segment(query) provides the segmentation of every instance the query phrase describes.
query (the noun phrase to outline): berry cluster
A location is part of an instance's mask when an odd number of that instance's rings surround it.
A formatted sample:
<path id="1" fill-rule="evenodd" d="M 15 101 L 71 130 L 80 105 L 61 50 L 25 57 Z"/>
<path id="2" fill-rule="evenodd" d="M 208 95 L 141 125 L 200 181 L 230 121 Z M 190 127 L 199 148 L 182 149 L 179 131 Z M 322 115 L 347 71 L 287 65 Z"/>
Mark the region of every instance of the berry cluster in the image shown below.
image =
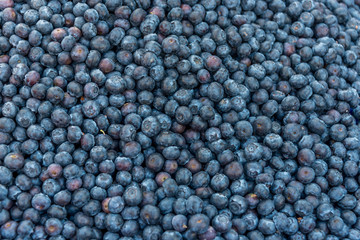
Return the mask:
<path id="1" fill-rule="evenodd" d="M 360 126 L 358 122 L 360 118 L 360 0 L 47 0 L 0 0 L 0 239 L 98 240 L 286 240 L 360 240 Z"/>

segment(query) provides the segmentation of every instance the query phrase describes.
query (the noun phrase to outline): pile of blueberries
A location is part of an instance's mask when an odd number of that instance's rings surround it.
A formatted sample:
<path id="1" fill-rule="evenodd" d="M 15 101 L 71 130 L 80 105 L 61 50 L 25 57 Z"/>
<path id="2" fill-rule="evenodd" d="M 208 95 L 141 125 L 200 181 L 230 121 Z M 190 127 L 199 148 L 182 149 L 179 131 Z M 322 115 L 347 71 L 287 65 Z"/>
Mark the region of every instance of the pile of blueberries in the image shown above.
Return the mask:
<path id="1" fill-rule="evenodd" d="M 0 239 L 99 240 L 310 240 L 360 240 L 360 123 L 360 0 L 64 0 L 0 0 Z"/>

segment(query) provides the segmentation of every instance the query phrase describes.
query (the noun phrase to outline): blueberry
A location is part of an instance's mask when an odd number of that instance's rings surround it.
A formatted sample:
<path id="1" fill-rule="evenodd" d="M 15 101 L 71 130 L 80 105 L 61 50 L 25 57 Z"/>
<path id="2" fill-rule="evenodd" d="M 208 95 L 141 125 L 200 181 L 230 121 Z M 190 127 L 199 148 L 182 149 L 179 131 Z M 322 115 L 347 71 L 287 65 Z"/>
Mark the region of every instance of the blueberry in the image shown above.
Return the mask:
<path id="1" fill-rule="evenodd" d="M 34 208 L 39 211 L 45 210 L 49 208 L 51 203 L 51 201 L 49 197 L 41 193 L 39 193 L 34 196 L 32 200 L 32 204 L 33 208 Z"/>
<path id="2" fill-rule="evenodd" d="M 329 133 L 331 137 L 332 138 L 336 141 L 338 141 L 340 142 L 346 138 L 347 134 L 347 130 L 345 126 L 341 124 L 335 124 L 330 128 L 330 132 Z"/>
<path id="3" fill-rule="evenodd" d="M 9 221 L 2 225 L 2 226 L 0 230 L 1 236 L 5 238 L 15 238 L 17 234 L 16 232 L 17 226 L 18 228 L 18 223 L 14 221 Z"/>
<path id="4" fill-rule="evenodd" d="M 253 131 L 253 129 L 250 123 L 246 121 L 238 121 L 240 122 L 236 123 L 234 127 L 236 136 L 241 140 L 245 140 L 252 135 Z"/>
<path id="5" fill-rule="evenodd" d="M 220 214 L 220 215 L 215 216 L 212 221 L 212 224 L 215 230 L 219 232 L 226 232 L 231 228 L 232 224 L 232 223 L 229 218 L 229 217 L 224 214 Z"/>
<path id="6" fill-rule="evenodd" d="M 196 214 L 192 216 L 191 216 L 188 222 L 189 226 L 189 229 L 194 232 L 199 233 L 201 234 L 206 232 L 206 231 L 209 226 L 209 218 L 206 216 L 202 214 Z"/>
<path id="7" fill-rule="evenodd" d="M 171 222 L 173 227 L 176 231 L 182 232 L 186 230 L 187 228 L 187 220 L 186 216 L 182 215 L 177 215 L 173 217 Z"/>
<path id="8" fill-rule="evenodd" d="M 156 207 L 151 205 L 146 205 L 141 209 L 140 214 L 140 216 L 143 221 L 147 224 L 155 224 L 159 222 L 160 218 L 160 212 L 159 208 Z"/>
<path id="9" fill-rule="evenodd" d="M 160 124 L 156 117 L 148 116 L 150 117 L 145 118 L 142 123 L 141 128 L 144 134 L 148 136 L 148 137 L 152 137 L 159 133 L 160 131 Z"/>
<path id="10" fill-rule="evenodd" d="M 134 206 L 140 204 L 142 200 L 142 196 L 140 188 L 136 186 L 129 186 L 125 191 L 123 196 L 126 204 L 131 205 L 129 206 Z"/>

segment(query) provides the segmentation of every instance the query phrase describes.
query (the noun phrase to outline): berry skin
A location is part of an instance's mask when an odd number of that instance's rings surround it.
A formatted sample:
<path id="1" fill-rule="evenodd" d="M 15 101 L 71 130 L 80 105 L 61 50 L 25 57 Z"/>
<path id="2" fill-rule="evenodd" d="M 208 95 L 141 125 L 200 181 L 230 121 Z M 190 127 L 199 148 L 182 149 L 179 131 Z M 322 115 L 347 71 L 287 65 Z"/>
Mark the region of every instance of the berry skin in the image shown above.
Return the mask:
<path id="1" fill-rule="evenodd" d="M 160 131 L 160 124 L 156 117 L 148 116 L 150 117 L 145 118 L 142 123 L 141 128 L 144 134 L 148 136 L 148 137 L 152 137 L 159 133 Z"/>
<path id="2" fill-rule="evenodd" d="M 360 50 L 358 46 L 359 10 L 351 1 L 328 1 L 322 3 L 311 0 L 296 1 L 214 0 L 154 0 L 56 1 L 32 0 L 26 1 L 0 0 L 1 19 L 0 52 L 0 239 L 198 239 L 203 240 L 272 239 L 360 239 L 359 210 L 359 135 Z"/>
<path id="3" fill-rule="evenodd" d="M 209 220 L 207 216 L 202 214 L 195 214 L 190 218 L 188 223 L 189 225 L 189 229 L 190 229 L 195 232 L 200 234 L 205 233 L 207 229 L 209 226 Z"/>
<path id="4" fill-rule="evenodd" d="M 41 193 L 39 193 L 34 196 L 32 200 L 32 204 L 33 208 L 34 208 L 39 211 L 45 210 L 50 207 L 51 201 L 49 197 Z"/>
<path id="5" fill-rule="evenodd" d="M 55 218 L 49 218 L 45 223 L 45 229 L 46 233 L 50 235 L 50 236 L 54 236 L 60 234 L 62 230 L 63 226 L 60 220 L 59 220 Z"/>

